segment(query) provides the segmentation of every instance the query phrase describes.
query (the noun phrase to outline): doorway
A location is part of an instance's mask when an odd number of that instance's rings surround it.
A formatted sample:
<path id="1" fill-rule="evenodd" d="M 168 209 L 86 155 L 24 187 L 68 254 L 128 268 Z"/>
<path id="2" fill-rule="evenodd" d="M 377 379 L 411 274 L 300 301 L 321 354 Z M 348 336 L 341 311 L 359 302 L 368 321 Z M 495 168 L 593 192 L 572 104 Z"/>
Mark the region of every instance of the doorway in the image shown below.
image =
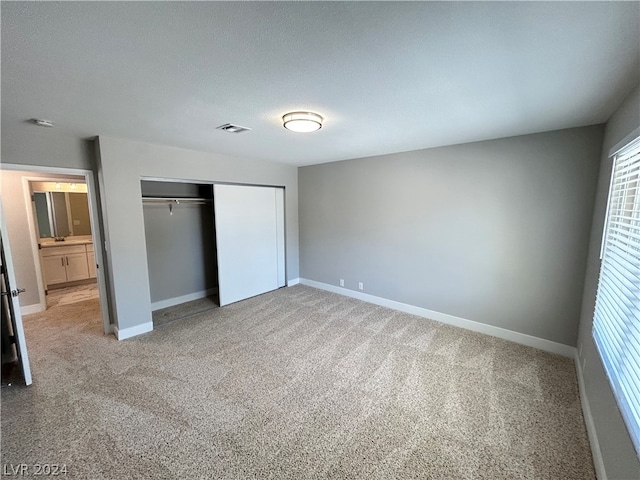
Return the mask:
<path id="1" fill-rule="evenodd" d="M 45 309 L 60 305 L 64 305 L 99 298 L 95 257 L 95 248 L 91 232 L 91 222 L 88 203 L 87 186 L 83 177 L 57 177 L 50 176 L 43 178 L 25 177 L 28 184 L 34 222 L 33 228 L 38 245 L 39 257 L 35 260 L 40 262 L 46 300 Z"/>
<path id="2" fill-rule="evenodd" d="M 219 306 L 216 243 L 211 184 L 169 181 L 154 181 L 142 179 L 141 186 L 147 261 L 153 323 L 155 327 L 203 313 Z"/>
<path id="3" fill-rule="evenodd" d="M 11 254 L 14 259 L 16 282 L 25 292 L 20 294 L 20 310 L 23 315 L 45 312 L 50 308 L 90 300 L 99 301 L 100 321 L 103 333 L 112 333 L 106 291 L 106 279 L 103 264 L 102 240 L 98 223 L 97 195 L 92 171 L 49 167 L 37 167 L 2 164 L 0 173 L 3 193 L 3 213 L 6 219 L 7 233 L 11 241 Z"/>

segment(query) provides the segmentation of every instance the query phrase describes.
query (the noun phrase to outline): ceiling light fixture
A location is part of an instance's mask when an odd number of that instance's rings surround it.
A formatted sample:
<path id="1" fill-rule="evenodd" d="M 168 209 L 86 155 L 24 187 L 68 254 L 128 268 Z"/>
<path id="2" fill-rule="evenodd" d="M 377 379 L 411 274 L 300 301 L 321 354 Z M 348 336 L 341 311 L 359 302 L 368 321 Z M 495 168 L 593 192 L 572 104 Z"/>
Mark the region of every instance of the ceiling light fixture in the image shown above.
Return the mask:
<path id="1" fill-rule="evenodd" d="M 289 130 L 300 133 L 306 133 L 316 131 L 322 128 L 323 120 L 324 120 L 322 116 L 316 113 L 310 112 L 292 112 L 285 114 L 282 118 L 284 127 Z"/>

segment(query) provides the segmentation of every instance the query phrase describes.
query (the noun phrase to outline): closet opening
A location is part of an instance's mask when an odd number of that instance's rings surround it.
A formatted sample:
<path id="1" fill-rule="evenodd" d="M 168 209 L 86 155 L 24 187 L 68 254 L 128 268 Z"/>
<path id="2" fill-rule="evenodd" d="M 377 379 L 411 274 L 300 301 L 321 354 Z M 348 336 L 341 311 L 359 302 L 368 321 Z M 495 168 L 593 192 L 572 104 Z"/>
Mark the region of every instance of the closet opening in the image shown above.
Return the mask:
<path id="1" fill-rule="evenodd" d="M 141 182 L 142 200 L 152 316 L 154 327 L 196 315 L 286 286 L 285 237 L 285 191 L 283 187 L 273 186 L 220 183 L 206 183 L 155 178 L 143 178 Z"/>
<path id="2" fill-rule="evenodd" d="M 184 319 L 216 308 L 220 305 L 218 291 L 218 273 L 215 222 L 212 185 L 169 181 L 141 180 L 141 186 L 152 314 L 154 328 L 167 323 Z"/>

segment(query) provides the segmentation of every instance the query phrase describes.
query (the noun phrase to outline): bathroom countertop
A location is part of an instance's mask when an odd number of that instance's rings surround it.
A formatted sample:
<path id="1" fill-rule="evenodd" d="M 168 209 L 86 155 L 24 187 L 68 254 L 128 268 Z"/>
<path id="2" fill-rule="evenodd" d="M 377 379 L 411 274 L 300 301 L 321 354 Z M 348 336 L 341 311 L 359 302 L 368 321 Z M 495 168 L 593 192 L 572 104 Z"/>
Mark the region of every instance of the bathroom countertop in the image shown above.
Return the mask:
<path id="1" fill-rule="evenodd" d="M 91 244 L 93 243 L 91 237 L 85 238 L 87 237 L 82 237 L 76 238 L 68 237 L 63 241 L 41 241 L 40 244 L 41 248 L 59 247 L 76 245 Z"/>

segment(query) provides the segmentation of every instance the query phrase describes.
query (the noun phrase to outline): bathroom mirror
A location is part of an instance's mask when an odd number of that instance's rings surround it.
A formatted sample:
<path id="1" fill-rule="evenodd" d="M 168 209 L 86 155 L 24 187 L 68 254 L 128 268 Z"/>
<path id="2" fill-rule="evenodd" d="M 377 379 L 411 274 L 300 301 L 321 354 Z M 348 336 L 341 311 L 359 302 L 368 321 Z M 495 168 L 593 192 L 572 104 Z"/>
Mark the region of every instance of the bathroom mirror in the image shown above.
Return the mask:
<path id="1" fill-rule="evenodd" d="M 34 191 L 33 196 L 40 238 L 64 237 L 78 235 L 91 235 L 88 201 L 86 193 L 57 192 L 50 191 L 40 192 Z"/>

